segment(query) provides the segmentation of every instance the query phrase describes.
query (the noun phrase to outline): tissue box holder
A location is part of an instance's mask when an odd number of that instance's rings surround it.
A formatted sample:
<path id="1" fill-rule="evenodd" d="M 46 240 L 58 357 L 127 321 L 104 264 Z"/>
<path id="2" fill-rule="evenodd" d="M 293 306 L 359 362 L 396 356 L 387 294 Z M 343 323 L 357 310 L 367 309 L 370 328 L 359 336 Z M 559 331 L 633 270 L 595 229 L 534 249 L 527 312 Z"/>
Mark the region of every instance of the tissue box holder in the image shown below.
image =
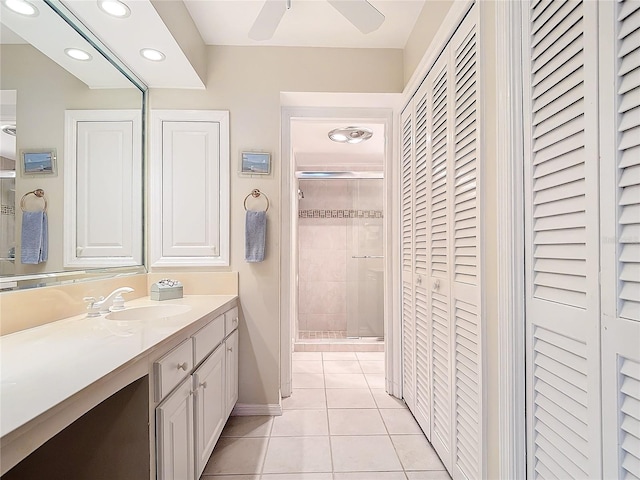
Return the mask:
<path id="1" fill-rule="evenodd" d="M 150 294 L 150 299 L 152 300 L 161 301 L 175 299 L 183 297 L 183 287 L 181 283 L 176 281 L 170 281 L 160 280 L 162 281 L 152 284 Z"/>

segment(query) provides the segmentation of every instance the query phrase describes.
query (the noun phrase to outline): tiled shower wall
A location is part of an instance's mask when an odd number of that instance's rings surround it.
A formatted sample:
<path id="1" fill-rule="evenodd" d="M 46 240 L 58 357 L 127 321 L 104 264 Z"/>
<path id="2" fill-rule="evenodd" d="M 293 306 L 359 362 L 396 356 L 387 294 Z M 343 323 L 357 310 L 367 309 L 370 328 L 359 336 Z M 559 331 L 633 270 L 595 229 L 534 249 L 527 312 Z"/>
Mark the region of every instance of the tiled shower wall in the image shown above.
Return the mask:
<path id="1" fill-rule="evenodd" d="M 349 289 L 347 268 L 353 268 L 352 251 L 354 239 L 349 224 L 355 222 L 346 217 L 377 217 L 381 225 L 382 205 L 382 191 L 378 188 L 367 188 L 366 183 L 360 183 L 358 189 L 354 180 L 334 179 L 330 180 L 300 180 L 299 186 L 304 193 L 304 198 L 299 200 L 298 237 L 299 238 L 298 329 L 314 331 L 347 331 L 347 297 Z M 354 200 L 359 194 L 359 202 Z"/>

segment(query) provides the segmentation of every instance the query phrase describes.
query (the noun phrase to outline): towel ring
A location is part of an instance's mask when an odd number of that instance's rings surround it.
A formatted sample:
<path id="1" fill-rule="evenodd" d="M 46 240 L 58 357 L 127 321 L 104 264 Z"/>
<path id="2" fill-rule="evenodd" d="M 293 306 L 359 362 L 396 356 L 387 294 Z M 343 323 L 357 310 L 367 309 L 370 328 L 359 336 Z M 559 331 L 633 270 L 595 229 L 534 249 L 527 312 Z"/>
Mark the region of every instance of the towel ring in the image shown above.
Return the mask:
<path id="1" fill-rule="evenodd" d="M 43 211 L 46 212 L 47 210 L 47 205 L 48 207 L 46 196 L 45 198 L 45 193 L 43 189 L 36 189 L 36 190 L 29 192 L 25 193 L 22 197 L 20 202 L 20 206 L 22 211 L 25 212 L 25 198 L 29 195 L 33 195 L 39 198 L 42 198 L 44 202 L 44 206 Z"/>
<path id="2" fill-rule="evenodd" d="M 258 189 L 253 189 L 250 194 L 247 195 L 244 200 L 244 206 L 245 212 L 247 209 L 247 201 L 251 196 L 255 198 L 257 198 L 261 196 L 261 195 L 265 197 L 266 203 L 266 207 L 264 211 L 268 211 L 270 203 L 268 198 L 266 194 L 262 192 Z"/>

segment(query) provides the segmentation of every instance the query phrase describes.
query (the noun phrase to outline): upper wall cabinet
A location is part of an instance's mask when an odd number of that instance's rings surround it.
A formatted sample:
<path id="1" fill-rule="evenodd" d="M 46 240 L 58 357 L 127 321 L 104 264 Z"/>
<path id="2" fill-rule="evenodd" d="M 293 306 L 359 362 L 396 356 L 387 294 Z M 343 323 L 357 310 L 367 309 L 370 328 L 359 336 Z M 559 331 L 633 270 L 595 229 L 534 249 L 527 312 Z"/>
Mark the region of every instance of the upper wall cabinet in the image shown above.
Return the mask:
<path id="1" fill-rule="evenodd" d="M 150 263 L 152 267 L 171 266 L 229 266 L 229 111 L 207 111 L 151 110 L 150 204 L 151 225 L 150 234 Z"/>
<path id="2" fill-rule="evenodd" d="M 140 110 L 66 110 L 65 115 L 65 185 L 76 188 L 65 188 L 64 267 L 98 267 L 140 265 L 142 261 L 142 195 L 140 189 L 142 182 L 142 123 Z"/>

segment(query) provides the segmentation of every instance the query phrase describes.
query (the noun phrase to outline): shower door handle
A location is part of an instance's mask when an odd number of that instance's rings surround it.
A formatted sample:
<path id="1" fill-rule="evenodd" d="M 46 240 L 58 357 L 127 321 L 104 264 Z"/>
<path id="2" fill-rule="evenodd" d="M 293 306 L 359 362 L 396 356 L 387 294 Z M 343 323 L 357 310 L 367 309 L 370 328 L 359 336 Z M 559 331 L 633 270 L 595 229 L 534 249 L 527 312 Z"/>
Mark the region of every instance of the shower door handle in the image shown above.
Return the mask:
<path id="1" fill-rule="evenodd" d="M 379 258 L 384 258 L 384 256 L 380 255 L 379 256 L 375 255 L 365 255 L 363 256 L 353 256 L 350 258 L 355 259 L 362 259 Z"/>

